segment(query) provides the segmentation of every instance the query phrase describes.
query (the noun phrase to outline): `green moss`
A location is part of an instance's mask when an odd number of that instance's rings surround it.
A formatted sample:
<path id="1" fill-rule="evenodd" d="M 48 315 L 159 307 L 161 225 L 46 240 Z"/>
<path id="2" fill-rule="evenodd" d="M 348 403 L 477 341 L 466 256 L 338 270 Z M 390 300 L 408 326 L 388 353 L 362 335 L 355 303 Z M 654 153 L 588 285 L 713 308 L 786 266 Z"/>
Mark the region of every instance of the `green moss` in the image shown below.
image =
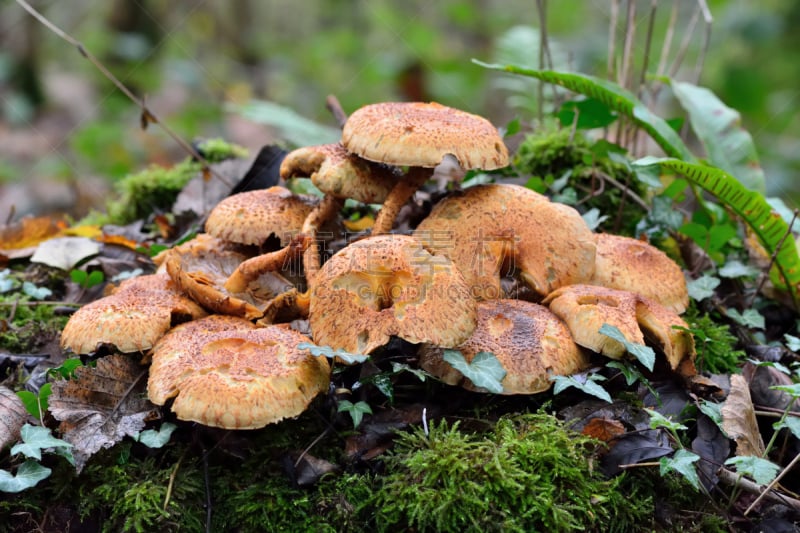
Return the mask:
<path id="1" fill-rule="evenodd" d="M 723 323 L 716 322 L 709 313 L 699 311 L 693 303 L 688 309 L 683 318 L 688 323 L 695 340 L 697 355 L 696 366 L 701 370 L 713 373 L 730 373 L 737 372 L 741 364 L 746 359 L 746 354 L 743 350 L 737 349 L 738 341 L 737 337 L 731 333 L 729 326 Z"/>
<path id="2" fill-rule="evenodd" d="M 54 314 L 54 305 L 45 304 L 29 305 L 30 298 L 15 292 L 7 297 L 0 296 L 0 350 L 12 353 L 36 353 L 50 341 L 58 337 L 69 317 Z"/>
<path id="3" fill-rule="evenodd" d="M 421 430 L 399 436 L 391 455 L 386 459 L 387 475 L 379 480 L 366 505 L 375 516 L 374 526 L 382 532 L 410 527 L 417 531 L 567 531 L 587 529 L 607 529 L 608 524 L 621 521 L 632 524 L 644 519 L 649 510 L 646 503 L 631 500 L 617 489 L 620 479 L 608 480 L 591 467 L 594 444 L 590 439 L 567 431 L 557 419 L 544 413 L 501 418 L 492 432 L 482 436 L 462 432 L 457 425 L 433 424 L 427 437 Z"/>

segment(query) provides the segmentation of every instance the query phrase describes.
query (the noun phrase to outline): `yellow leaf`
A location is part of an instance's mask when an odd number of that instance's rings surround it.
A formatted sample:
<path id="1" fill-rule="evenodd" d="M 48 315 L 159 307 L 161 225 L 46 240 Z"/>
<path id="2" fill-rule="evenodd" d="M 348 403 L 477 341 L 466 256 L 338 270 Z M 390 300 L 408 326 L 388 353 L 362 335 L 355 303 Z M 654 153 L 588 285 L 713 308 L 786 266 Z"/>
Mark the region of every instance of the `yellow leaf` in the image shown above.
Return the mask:
<path id="1" fill-rule="evenodd" d="M 350 231 L 363 231 L 372 228 L 374 224 L 374 219 L 371 215 L 367 215 L 355 221 L 344 220 L 345 227 Z"/>

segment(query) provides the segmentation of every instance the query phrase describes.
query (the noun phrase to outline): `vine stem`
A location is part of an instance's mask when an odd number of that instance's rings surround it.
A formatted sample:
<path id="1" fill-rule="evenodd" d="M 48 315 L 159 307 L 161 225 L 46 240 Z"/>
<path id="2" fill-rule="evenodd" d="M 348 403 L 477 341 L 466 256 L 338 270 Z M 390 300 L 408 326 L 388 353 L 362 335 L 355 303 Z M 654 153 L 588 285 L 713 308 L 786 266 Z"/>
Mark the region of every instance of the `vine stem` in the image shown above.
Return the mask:
<path id="1" fill-rule="evenodd" d="M 141 123 L 144 130 L 149 123 L 158 124 L 166 134 L 191 156 L 202 164 L 204 173 L 210 173 L 227 185 L 233 186 L 227 179 L 211 169 L 210 164 L 201 154 L 159 118 L 146 104 L 143 100 L 135 95 L 111 72 L 106 68 L 104 64 L 88 51 L 82 43 L 57 26 L 24 0 L 15 0 L 17 4 L 53 33 L 76 48 L 81 55 L 85 58 L 107 78 L 118 89 L 135 104 L 141 109 Z"/>

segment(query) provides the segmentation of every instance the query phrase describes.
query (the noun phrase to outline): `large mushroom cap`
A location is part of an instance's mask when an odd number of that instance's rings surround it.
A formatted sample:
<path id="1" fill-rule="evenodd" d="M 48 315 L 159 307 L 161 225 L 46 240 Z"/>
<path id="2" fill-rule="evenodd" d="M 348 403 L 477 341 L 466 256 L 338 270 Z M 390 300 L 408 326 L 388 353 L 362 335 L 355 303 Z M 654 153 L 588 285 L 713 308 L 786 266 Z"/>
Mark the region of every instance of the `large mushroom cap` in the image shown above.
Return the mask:
<path id="1" fill-rule="evenodd" d="M 595 269 L 590 284 L 635 292 L 660 303 L 678 314 L 684 313 L 688 305 L 689 298 L 684 275 L 680 267 L 661 250 L 645 242 L 633 238 L 610 234 L 602 233 L 596 235 L 596 245 Z"/>
<path id="2" fill-rule="evenodd" d="M 562 321 L 546 308 L 537 304 L 519 300 L 489 300 L 477 304 L 478 325 L 469 339 L 456 348 L 470 364 L 479 351 L 493 353 L 507 373 L 502 381 L 503 394 L 531 394 L 548 390 L 552 384 L 550 377 L 556 375 L 569 375 L 588 368 L 589 360 L 572 339 L 569 331 Z M 421 367 L 451 385 L 461 384 L 466 388 L 474 390 L 475 385 L 443 359 L 443 350 L 437 347 L 425 346 L 420 351 L 419 363 Z"/>
<path id="3" fill-rule="evenodd" d="M 278 272 L 265 272 L 250 284 L 245 291 L 232 293 L 225 289 L 224 284 L 229 277 L 247 256 L 225 248 L 225 242 L 207 234 L 200 234 L 193 239 L 171 249 L 160 258 L 171 278 L 194 300 L 210 311 L 252 319 L 261 318 L 273 304 L 275 299 L 290 292 L 297 292 L 294 285 Z"/>
<path id="4" fill-rule="evenodd" d="M 426 247 L 451 259 L 462 272 L 475 299 L 495 299 L 503 296 L 500 282 L 503 275 L 514 271 L 541 298 L 560 286 L 589 281 L 594 269 L 595 255 L 595 237 L 576 210 L 566 205 L 550 202 L 548 198 L 524 187 L 507 184 L 492 184 L 472 187 L 439 202 L 428 217 L 419 224 L 414 234 Z"/>
<path id="5" fill-rule="evenodd" d="M 382 203 L 398 180 L 390 168 L 373 163 L 348 152 L 341 143 L 314 146 L 303 147 L 290 152 L 282 162 L 280 172 L 283 179 L 300 176 L 308 176 L 322 192 L 341 199 L 352 199 L 365 203 Z"/>
<path id="6" fill-rule="evenodd" d="M 71 317 L 62 331 L 61 346 L 78 354 L 94 353 L 101 345 L 113 345 L 122 353 L 146 352 L 175 324 L 205 316 L 205 311 L 182 293 L 166 273 L 136 277 L 122 282 L 115 292 L 82 307 Z"/>
<path id="7" fill-rule="evenodd" d="M 210 213 L 205 224 L 206 232 L 213 236 L 229 242 L 250 245 L 260 245 L 272 235 L 279 238 L 282 246 L 287 245 L 292 236 L 300 232 L 307 216 L 313 209 L 316 202 L 313 198 L 296 195 L 286 188 L 275 186 L 270 188 L 243 192 L 232 195 L 219 202 Z"/>
<path id="8" fill-rule="evenodd" d="M 398 336 L 413 343 L 427 342 L 446 347 L 456 346 L 468 338 L 475 326 L 475 306 L 463 278 L 451 261 L 442 256 L 433 255 L 411 236 L 381 235 L 355 242 L 338 252 L 322 266 L 311 288 L 309 318 L 315 343 L 356 353 L 369 353 L 388 342 L 390 336 Z"/>
<path id="9" fill-rule="evenodd" d="M 148 397 L 159 406 L 174 397 L 172 409 L 180 419 L 195 421 L 205 425 L 230 429 L 253 429 L 301 414 L 318 393 L 328 389 L 330 368 L 326 358 L 311 356 L 307 350 L 298 349 L 297 344 L 311 341 L 303 335 L 287 328 L 276 326 L 260 328 L 241 318 L 214 315 L 185 324 L 171 331 L 155 346 L 148 384 Z"/>
<path id="10" fill-rule="evenodd" d="M 507 166 L 509 158 L 507 149 L 494 126 L 482 117 L 435 103 L 400 103 L 391 102 L 367 105 L 355 111 L 348 119 L 343 129 L 342 142 L 347 150 L 365 159 L 397 166 L 434 167 L 441 163 L 445 155 L 453 154 L 463 169 L 482 169 L 489 170 Z"/>
<path id="11" fill-rule="evenodd" d="M 677 314 L 653 300 L 632 292 L 589 285 L 573 285 L 558 289 L 549 295 L 543 302 L 566 323 L 576 343 L 614 359 L 622 358 L 626 350 L 621 343 L 599 332 L 604 323 L 617 327 L 628 341 L 641 344 L 647 339 L 660 347 L 673 370 L 680 368 L 682 373 L 692 373 L 695 354 L 693 336 L 687 331 L 688 326 Z"/>

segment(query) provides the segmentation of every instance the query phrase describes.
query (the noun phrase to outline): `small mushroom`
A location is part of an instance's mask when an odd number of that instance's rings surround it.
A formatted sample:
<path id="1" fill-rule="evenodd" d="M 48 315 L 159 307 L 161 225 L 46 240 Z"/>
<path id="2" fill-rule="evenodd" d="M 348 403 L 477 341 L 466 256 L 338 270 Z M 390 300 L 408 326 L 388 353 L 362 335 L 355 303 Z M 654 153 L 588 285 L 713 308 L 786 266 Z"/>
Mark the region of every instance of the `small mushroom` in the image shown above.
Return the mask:
<path id="1" fill-rule="evenodd" d="M 343 128 L 342 143 L 348 151 L 364 159 L 394 166 L 409 166 L 407 174 L 400 178 L 384 202 L 373 227 L 372 235 L 390 232 L 401 206 L 433 175 L 433 168 L 440 164 L 446 155 L 453 155 L 464 170 L 479 169 L 490 170 L 507 166 L 509 159 L 507 149 L 494 126 L 484 118 L 433 102 L 429 103 L 414 102 L 400 103 L 389 102 L 369 105 L 356 110 L 348 119 Z"/>
<path id="2" fill-rule="evenodd" d="M 685 278 L 680 267 L 662 251 L 646 242 L 624 236 L 602 233 L 596 235 L 596 252 L 594 273 L 588 284 L 635 292 L 656 301 L 680 315 L 687 309 L 689 298 Z"/>
<path id="3" fill-rule="evenodd" d="M 300 232 L 306 218 L 316 205 L 316 200 L 311 198 L 294 194 L 284 187 L 274 186 L 267 189 L 248 191 L 229 196 L 218 203 L 209 214 L 205 224 L 205 229 L 207 233 L 224 241 L 248 245 L 261 245 L 272 235 L 278 237 L 282 246 L 288 245 L 292 237 Z"/>
<path id="4" fill-rule="evenodd" d="M 551 376 L 573 374 L 589 367 L 589 360 L 573 340 L 565 324 L 545 307 L 534 303 L 518 300 L 503 299 L 480 302 L 477 306 L 478 323 L 472 335 L 462 344 L 456 347 L 470 364 L 479 352 L 491 352 L 507 372 L 502 381 L 503 394 L 532 394 L 548 390 L 552 386 Z M 443 349 L 427 344 L 420 349 L 419 366 L 448 384 L 455 385 L 460 384 L 469 390 L 476 390 L 475 385 L 443 359 Z"/>
<path id="5" fill-rule="evenodd" d="M 156 263 L 163 263 L 171 278 L 195 301 L 207 309 L 213 312 L 253 319 L 257 319 L 275 313 L 282 308 L 284 301 L 297 294 L 297 289 L 283 274 L 290 275 L 292 272 L 278 271 L 267 271 L 247 286 L 243 292 L 231 293 L 225 289 L 224 284 L 229 277 L 247 257 L 240 253 L 226 248 L 226 242 L 207 234 L 200 235 L 159 255 Z"/>
<path id="6" fill-rule="evenodd" d="M 670 367 L 685 376 L 694 374 L 695 347 L 692 335 L 687 331 L 688 325 L 673 311 L 650 299 L 633 292 L 596 286 L 579 284 L 563 287 L 550 294 L 543 302 L 551 311 L 565 322 L 577 344 L 614 359 L 621 359 L 627 350 L 619 341 L 598 332 L 605 323 L 617 327 L 628 341 L 644 345 L 646 337 L 662 350 Z"/>
<path id="7" fill-rule="evenodd" d="M 412 237 L 399 235 L 372 236 L 351 244 L 333 255 L 321 268 L 311 289 L 309 320 L 315 343 L 356 353 L 368 354 L 389 341 L 390 336 L 398 336 L 412 343 L 428 342 L 445 347 L 453 347 L 466 340 L 476 326 L 475 306 L 462 275 L 449 259 L 431 253 Z"/>
<path id="8" fill-rule="evenodd" d="M 595 237 L 576 210 L 566 205 L 550 202 L 548 198 L 524 187 L 508 184 L 477 185 L 439 201 L 428 217 L 419 224 L 414 234 L 426 247 L 451 259 L 463 274 L 474 297 L 479 300 L 502 298 L 501 278 L 510 274 L 518 275 L 539 299 L 561 286 L 589 281 L 594 270 L 595 256 Z"/>
<path id="9" fill-rule="evenodd" d="M 104 345 L 113 345 L 122 353 L 146 352 L 175 324 L 199 318 L 206 315 L 204 309 L 183 294 L 166 273 L 150 274 L 123 281 L 113 293 L 83 306 L 70 317 L 61 334 L 61 346 L 78 354 L 88 354 L 94 352 Z"/>
<path id="10" fill-rule="evenodd" d="M 161 405 L 171 398 L 175 398 L 171 408 L 178 418 L 225 429 L 255 429 L 302 413 L 317 394 L 328 389 L 330 369 L 327 359 L 313 356 L 306 350 L 297 349 L 298 344 L 310 341 L 306 336 L 285 327 L 277 326 L 258 327 L 244 319 L 227 316 L 212 315 L 175 328 L 162 338 L 154 349 L 148 384 L 148 396 L 152 402 Z"/>

